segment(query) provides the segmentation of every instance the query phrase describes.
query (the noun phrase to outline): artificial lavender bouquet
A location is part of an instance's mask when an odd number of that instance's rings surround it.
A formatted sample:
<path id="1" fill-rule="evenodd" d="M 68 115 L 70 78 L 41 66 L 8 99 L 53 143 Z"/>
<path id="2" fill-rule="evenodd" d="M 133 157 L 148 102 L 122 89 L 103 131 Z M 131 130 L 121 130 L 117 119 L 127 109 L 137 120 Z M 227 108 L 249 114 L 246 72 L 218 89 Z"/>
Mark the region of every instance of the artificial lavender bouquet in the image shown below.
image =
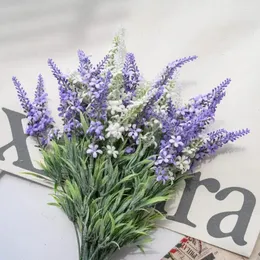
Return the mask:
<path id="1" fill-rule="evenodd" d="M 149 82 L 143 79 L 136 64 L 134 55 L 125 51 L 122 34 L 120 33 L 114 38 L 113 47 L 100 63 L 93 65 L 89 57 L 82 51 L 78 51 L 79 63 L 78 70 L 69 75 L 62 73 L 51 58 L 48 63 L 58 83 L 60 99 L 58 110 L 63 122 L 63 129 L 57 129 L 47 106 L 47 96 L 45 92 L 43 78 L 39 76 L 34 98 L 31 102 L 17 78 L 13 78 L 20 102 L 28 118 L 27 134 L 37 139 L 43 155 L 42 167 L 47 176 L 53 181 L 55 205 L 62 209 L 75 226 L 80 260 L 92 260 L 109 259 L 116 250 L 126 245 L 135 245 L 142 247 L 150 231 L 156 227 L 156 220 L 163 216 L 156 209 L 156 204 L 169 200 L 179 181 L 187 177 L 192 177 L 192 169 L 202 160 L 230 141 L 232 142 L 249 133 L 248 129 L 232 132 L 222 129 L 205 134 L 205 130 L 214 118 L 217 106 L 225 95 L 226 87 L 230 84 L 230 79 L 225 80 L 208 94 L 197 96 L 184 105 L 180 104 L 175 97 L 175 75 L 183 65 L 196 59 L 195 55 L 169 63 L 155 82 Z"/>

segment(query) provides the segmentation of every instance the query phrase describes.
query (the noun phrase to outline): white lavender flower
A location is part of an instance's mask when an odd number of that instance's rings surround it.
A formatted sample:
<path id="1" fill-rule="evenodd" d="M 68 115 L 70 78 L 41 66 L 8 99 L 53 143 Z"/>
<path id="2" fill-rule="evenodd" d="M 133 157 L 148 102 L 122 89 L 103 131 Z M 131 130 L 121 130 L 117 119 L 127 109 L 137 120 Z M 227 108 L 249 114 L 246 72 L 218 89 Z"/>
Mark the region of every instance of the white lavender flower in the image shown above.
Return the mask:
<path id="1" fill-rule="evenodd" d="M 169 170 L 168 172 L 169 180 L 173 183 L 175 179 L 175 176 L 173 172 Z"/>
<path id="2" fill-rule="evenodd" d="M 191 163 L 190 159 L 186 156 L 182 155 L 184 156 L 177 156 L 175 162 L 175 166 L 183 173 L 189 170 L 190 168 L 190 163 Z"/>
<path id="3" fill-rule="evenodd" d="M 77 71 L 72 71 L 74 72 L 69 72 L 69 78 L 73 83 L 82 82 L 82 79 L 80 73 Z"/>
<path id="4" fill-rule="evenodd" d="M 123 105 L 121 100 L 111 100 L 109 101 L 108 102 L 108 110 L 110 111 L 111 115 L 115 115 L 116 113 L 120 113 L 124 112 L 125 108 L 124 105 Z"/>
<path id="5" fill-rule="evenodd" d="M 114 158 L 118 158 L 117 157 L 119 153 L 114 146 L 109 145 L 105 146 L 107 147 L 107 152 L 108 154 L 113 156 Z"/>
<path id="6" fill-rule="evenodd" d="M 118 122 L 114 123 L 110 122 L 108 127 L 105 131 L 107 132 L 106 137 L 106 138 L 113 137 L 117 139 L 118 139 L 122 138 L 122 134 L 124 131 L 124 127 L 119 124 Z"/>
<path id="7" fill-rule="evenodd" d="M 188 146 L 189 147 L 185 147 L 182 151 L 182 153 L 190 158 L 193 158 L 195 156 L 196 150 L 197 149 L 192 148 Z"/>

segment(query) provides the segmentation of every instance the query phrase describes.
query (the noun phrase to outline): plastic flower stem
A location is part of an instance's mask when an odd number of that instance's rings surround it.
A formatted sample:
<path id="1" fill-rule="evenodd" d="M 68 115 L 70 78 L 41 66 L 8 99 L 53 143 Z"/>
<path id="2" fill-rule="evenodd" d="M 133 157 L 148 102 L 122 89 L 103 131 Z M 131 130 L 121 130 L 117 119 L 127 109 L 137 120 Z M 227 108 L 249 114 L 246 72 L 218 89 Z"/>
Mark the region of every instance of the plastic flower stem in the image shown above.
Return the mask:
<path id="1" fill-rule="evenodd" d="M 78 253 L 80 257 L 80 240 L 77 228 L 77 225 L 74 223 L 73 223 L 76 235 L 78 248 Z"/>

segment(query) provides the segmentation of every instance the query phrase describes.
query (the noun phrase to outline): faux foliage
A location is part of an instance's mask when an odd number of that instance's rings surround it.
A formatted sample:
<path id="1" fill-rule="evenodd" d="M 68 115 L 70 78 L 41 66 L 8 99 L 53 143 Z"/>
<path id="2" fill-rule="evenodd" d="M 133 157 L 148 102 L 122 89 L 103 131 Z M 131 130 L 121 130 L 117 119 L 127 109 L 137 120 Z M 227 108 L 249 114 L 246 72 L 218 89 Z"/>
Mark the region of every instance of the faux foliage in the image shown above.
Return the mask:
<path id="1" fill-rule="evenodd" d="M 179 180 L 183 179 L 186 175 L 182 175 L 175 181 L 174 185 L 165 185 L 161 182 L 156 182 L 154 175 L 153 165 L 153 161 L 149 159 L 149 151 L 145 150 L 143 145 L 140 143 L 136 152 L 132 154 L 119 156 L 116 160 L 111 160 L 111 158 L 104 155 L 100 156 L 95 160 L 86 154 L 85 150 L 89 143 L 87 139 L 78 139 L 76 137 L 69 141 L 66 137 L 63 144 L 52 143 L 53 150 L 49 151 L 43 152 L 44 162 L 42 166 L 47 174 L 55 183 L 56 191 L 53 196 L 56 201 L 53 205 L 60 207 L 66 214 L 75 226 L 78 238 L 80 259 L 84 260 L 95 259 L 109 259 L 114 252 L 124 246 L 135 244 L 142 248 L 143 244 L 146 240 L 151 230 L 155 229 L 155 220 L 162 218 L 162 214 L 155 209 L 155 205 L 160 202 L 167 201 L 174 191 L 174 187 Z M 121 154 L 125 147 L 121 146 Z"/>

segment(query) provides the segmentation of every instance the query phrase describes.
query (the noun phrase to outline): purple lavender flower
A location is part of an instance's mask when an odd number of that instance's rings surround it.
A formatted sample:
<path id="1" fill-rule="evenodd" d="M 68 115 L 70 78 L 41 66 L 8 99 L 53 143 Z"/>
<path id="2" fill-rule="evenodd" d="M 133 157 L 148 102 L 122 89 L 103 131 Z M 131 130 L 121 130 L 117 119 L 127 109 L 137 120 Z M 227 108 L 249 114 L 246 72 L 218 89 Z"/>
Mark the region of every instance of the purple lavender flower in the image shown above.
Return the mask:
<path id="1" fill-rule="evenodd" d="M 83 83 L 86 84 L 87 87 L 92 86 L 94 86 L 98 88 L 100 81 L 101 73 L 103 72 L 108 61 L 109 55 L 106 55 L 94 68 L 88 56 L 81 50 L 79 50 L 78 53 L 79 61 L 80 65 L 78 69 L 79 74 L 80 73 Z M 102 86 L 101 83 L 100 86 Z M 92 91 L 93 93 L 93 88 Z M 99 93 L 94 93 L 97 94 Z"/>
<path id="2" fill-rule="evenodd" d="M 57 66 L 52 59 L 48 59 L 48 64 L 51 69 L 54 76 L 58 81 L 59 87 L 59 89 L 68 87 L 69 85 L 69 83 L 67 75 L 63 74 Z"/>
<path id="3" fill-rule="evenodd" d="M 160 99 L 163 94 L 164 90 L 164 87 L 162 86 L 157 89 L 155 94 L 151 95 L 148 102 L 147 103 L 143 108 L 143 109 L 136 120 L 138 125 L 142 125 L 147 121 L 151 119 L 152 117 L 156 117 L 156 114 L 154 110 L 154 106 L 156 102 Z"/>
<path id="4" fill-rule="evenodd" d="M 38 79 L 38 81 L 35 93 L 35 100 L 42 98 L 43 99 L 42 95 L 43 96 L 45 97 L 43 98 L 47 97 L 47 93 L 45 93 L 44 88 L 44 82 L 43 78 L 41 74 L 39 74 Z"/>
<path id="5" fill-rule="evenodd" d="M 67 98 L 65 98 L 68 90 L 70 90 L 70 87 L 69 82 L 67 76 L 62 73 L 52 59 L 48 59 L 48 64 L 50 67 L 54 76 L 58 81 L 59 88 L 60 104 L 61 102 L 60 106 L 62 106 L 63 100 Z"/>
<path id="6" fill-rule="evenodd" d="M 230 132 L 224 129 L 219 129 L 219 130 L 212 132 L 208 134 L 209 139 L 206 141 L 205 145 L 201 147 L 199 151 L 197 152 L 196 157 L 197 160 L 201 160 L 206 156 L 214 153 L 221 147 L 225 144 L 229 142 L 233 142 L 239 138 L 250 133 L 250 129 L 243 129 L 238 131 Z"/>
<path id="7" fill-rule="evenodd" d="M 140 80 L 140 75 L 139 70 L 136 64 L 134 54 L 132 53 L 127 53 L 125 63 L 123 69 L 123 75 L 125 92 L 128 93 L 129 91 L 132 95 L 133 96 L 138 85 Z"/>
<path id="8" fill-rule="evenodd" d="M 20 82 L 13 76 L 13 81 L 17 90 L 18 95 L 21 104 L 27 114 L 28 122 L 26 133 L 28 135 L 36 137 L 40 140 L 40 145 L 46 145 L 48 140 L 47 136 L 49 131 L 53 126 L 54 121 L 50 114 L 50 112 L 47 108 L 47 95 L 45 92 L 43 79 L 41 75 L 38 76 L 38 82 L 35 94 L 35 99 L 33 103 L 30 102 L 25 91 L 21 86 Z"/>
<path id="9" fill-rule="evenodd" d="M 184 145 L 182 141 L 180 140 L 182 140 L 181 136 L 178 136 L 174 137 L 176 136 L 171 136 L 171 139 L 169 141 L 172 145 L 173 143 L 173 146 L 177 148 L 177 147 L 182 146 Z"/>
<path id="10" fill-rule="evenodd" d="M 177 69 L 182 67 L 183 65 L 196 59 L 197 59 L 197 56 L 188 56 L 190 57 L 185 57 L 181 59 L 179 59 L 173 62 L 169 63 L 166 67 L 159 80 L 156 82 L 154 87 L 158 87 L 165 86 L 169 80 L 173 78 L 174 74 L 177 70 Z"/>
<path id="11" fill-rule="evenodd" d="M 109 55 L 106 55 L 96 66 L 96 71 L 99 72 L 103 71 L 105 69 L 105 65 L 107 64 L 109 57 Z"/>
<path id="12" fill-rule="evenodd" d="M 162 131 L 163 135 L 161 140 L 160 149 L 160 155 L 157 160 L 155 164 L 162 164 L 160 163 L 168 164 L 172 164 L 179 155 L 180 157 L 183 148 L 188 146 L 206 127 L 213 119 L 213 112 L 210 110 L 201 111 L 200 113 L 192 117 L 186 116 L 186 109 L 181 108 L 176 110 L 170 101 L 168 110 L 166 115 L 158 115 L 157 119 L 161 121 L 162 125 Z M 162 151 L 164 154 L 166 150 L 169 159 L 171 156 L 171 160 L 167 161 L 168 160 L 164 161 L 161 155 Z M 173 144 L 174 145 L 169 148 L 169 144 Z M 176 112 L 180 110 L 180 114 Z"/>
<path id="13" fill-rule="evenodd" d="M 138 129 L 136 124 L 134 124 L 129 128 L 128 132 L 129 130 L 128 136 L 134 138 L 132 139 L 137 140 L 140 132 L 142 132 L 142 131 L 139 127 Z"/>
<path id="14" fill-rule="evenodd" d="M 91 84 L 90 89 L 90 95 L 92 96 L 92 100 L 90 110 L 88 111 L 88 115 L 91 119 L 96 120 L 106 120 L 107 118 L 107 98 L 109 91 L 109 86 L 112 76 L 111 72 L 109 71 L 108 71 L 105 77 L 106 78 L 98 77 L 98 80 L 93 81 L 93 84 Z"/>
<path id="15" fill-rule="evenodd" d="M 179 162 L 182 157 L 182 149 L 190 145 L 190 143 L 198 137 L 206 127 L 214 118 L 214 109 L 210 106 L 200 110 L 196 114 L 192 115 L 187 112 L 187 108 L 180 108 L 177 111 L 170 101 L 166 115 L 158 115 L 157 118 L 162 124 L 162 133 L 163 133 L 160 145 L 160 153 L 154 165 L 164 165 L 165 168 L 170 164 Z M 242 136 L 249 133 L 248 129 L 235 132 L 228 132 L 223 129 L 209 134 L 209 140 L 199 150 L 195 155 L 195 160 L 197 161 L 202 159 L 209 154 L 215 153 L 218 148 L 230 141 L 233 141 Z M 169 143 L 173 143 L 173 147 L 169 148 Z M 191 161 L 190 166 L 193 167 L 193 161 Z M 204 96 L 202 100 L 206 99 Z"/>
<path id="16" fill-rule="evenodd" d="M 164 149 L 162 151 L 161 149 L 159 156 L 156 161 L 155 164 L 156 165 L 161 165 L 162 163 L 169 164 L 173 162 L 172 158 L 173 159 L 172 153 L 171 155 L 168 150 Z"/>
<path id="17" fill-rule="evenodd" d="M 221 101 L 225 94 L 225 89 L 230 82 L 230 79 L 227 79 L 211 92 L 206 95 L 201 95 L 194 99 L 193 99 L 191 103 L 184 107 L 176 109 L 170 100 L 168 103 L 167 116 L 162 122 L 165 141 L 169 141 L 169 136 L 171 132 L 179 133 L 185 145 L 187 144 L 194 138 L 204 130 L 208 124 L 214 120 L 215 112 L 217 105 Z M 158 118 L 162 118 L 159 115 Z"/>
<path id="18" fill-rule="evenodd" d="M 78 69 L 78 71 L 80 74 L 84 82 L 88 82 L 89 79 L 91 75 L 91 71 L 93 67 L 91 62 L 88 56 L 86 56 L 84 52 L 81 50 L 78 51 L 78 56 L 80 65 Z"/>
<path id="19" fill-rule="evenodd" d="M 39 75 L 38 85 L 37 87 L 37 91 L 35 95 L 35 99 L 30 110 L 29 112 L 28 110 L 27 116 L 29 121 L 27 130 L 26 133 L 31 136 L 42 137 L 40 138 L 45 141 L 40 142 L 43 143 L 47 143 L 48 139 L 47 137 L 50 130 L 53 126 L 54 121 L 47 107 L 47 93 L 45 93 L 44 87 L 43 80 L 41 75 Z"/>
<path id="20" fill-rule="evenodd" d="M 104 138 L 103 131 L 104 127 L 100 121 L 92 121 L 90 124 L 90 126 L 88 130 L 87 129 L 87 134 L 89 134 L 93 135 L 100 140 L 104 140 Z"/>
<path id="21" fill-rule="evenodd" d="M 155 169 L 156 174 L 157 176 L 156 180 L 158 181 L 162 181 L 165 185 L 165 183 L 169 178 L 168 174 L 167 173 L 166 169 L 159 167 Z"/>
<path id="22" fill-rule="evenodd" d="M 57 66 L 52 59 L 48 59 L 48 64 L 51 69 L 54 76 L 58 81 L 59 89 L 60 99 L 61 97 L 61 95 L 67 90 L 65 89 L 70 89 L 70 86 L 69 81 L 67 75 L 63 74 Z"/>
<path id="23" fill-rule="evenodd" d="M 44 137 L 39 137 L 40 146 L 44 147 L 48 145 L 49 143 L 49 142 L 48 138 Z"/>
<path id="24" fill-rule="evenodd" d="M 169 64 L 168 65 L 162 74 L 160 78 L 154 85 L 150 91 L 150 92 L 154 89 L 156 89 L 155 93 L 151 94 L 150 98 L 148 102 L 143 109 L 143 110 L 138 119 L 138 124 L 142 124 L 147 120 L 151 119 L 151 117 L 155 116 L 154 113 L 154 104 L 161 98 L 164 93 L 165 86 L 167 85 L 168 81 L 172 79 L 174 75 L 178 68 L 180 68 L 185 64 L 196 59 L 198 57 L 196 56 L 190 56 L 175 61 Z"/>
<path id="25" fill-rule="evenodd" d="M 79 120 L 73 118 L 69 120 L 64 123 L 64 132 L 66 133 L 67 137 L 71 137 L 73 133 L 77 134 L 75 135 L 82 134 L 82 126 Z"/>
<path id="26" fill-rule="evenodd" d="M 143 121 L 148 120 L 153 116 L 154 116 L 153 109 L 154 104 L 161 98 L 164 92 L 164 89 L 169 80 L 173 78 L 174 73 L 185 64 L 196 59 L 198 57 L 196 56 L 188 56 L 190 57 L 180 59 L 173 62 L 169 64 L 168 65 L 162 74 L 160 78 L 155 84 L 153 87 L 154 88 L 158 90 L 152 95 L 151 96 L 149 101 L 145 106 L 142 113 Z"/>
<path id="27" fill-rule="evenodd" d="M 171 119 L 171 123 L 173 120 L 176 121 L 176 111 L 177 111 L 171 99 L 169 99 L 167 103 L 167 117 Z"/>
<path id="28" fill-rule="evenodd" d="M 98 78 L 92 77 L 88 85 L 89 85 L 89 89 L 91 94 L 97 99 L 100 97 L 102 89 L 103 89 L 103 80 L 100 78 Z"/>
<path id="29" fill-rule="evenodd" d="M 74 130 L 78 129 L 81 126 L 78 118 L 80 113 L 84 111 L 84 107 L 82 105 L 81 100 L 78 96 L 77 92 L 70 89 L 65 89 L 61 95 L 60 96 L 60 100 L 61 98 L 59 109 L 58 107 L 59 115 L 62 117 L 64 125 L 64 131 L 68 134 Z"/>
<path id="30" fill-rule="evenodd" d="M 162 125 L 162 131 L 164 134 L 163 136 L 164 144 L 169 142 L 174 143 L 176 148 L 177 152 L 181 152 L 180 147 L 188 145 L 191 141 L 199 135 L 214 119 L 215 114 L 211 107 L 206 107 L 202 109 L 198 108 L 198 104 L 195 102 L 191 104 L 187 107 L 187 106 L 176 109 L 171 101 L 168 101 L 167 115 L 157 115 L 157 119 L 161 121 Z M 179 136 L 178 138 L 181 143 L 176 142 L 177 140 L 171 138 L 173 132 L 175 137 Z M 203 100 L 207 98 L 203 97 Z M 165 149 L 162 146 L 161 149 Z"/>
<path id="31" fill-rule="evenodd" d="M 131 154 L 135 152 L 135 148 L 131 147 L 127 146 L 129 147 L 126 147 L 125 152 L 127 154 Z"/>
<path id="32" fill-rule="evenodd" d="M 202 110 L 206 108 L 210 109 L 213 113 L 216 111 L 217 106 L 221 101 L 225 95 L 225 90 L 230 83 L 231 81 L 231 79 L 227 78 L 227 79 L 223 81 L 220 85 L 215 88 L 209 93 L 205 95 L 200 95 L 192 99 L 193 103 L 192 106 L 193 108 L 198 110 Z"/>
<path id="33" fill-rule="evenodd" d="M 32 105 L 28 97 L 27 98 L 27 94 L 26 92 L 21 85 L 21 84 L 17 79 L 16 77 L 12 77 L 13 82 L 16 89 L 19 100 L 21 105 L 25 112 L 28 112 L 30 109 Z"/>
<path id="34" fill-rule="evenodd" d="M 61 138 L 62 134 L 60 130 L 58 129 L 52 129 L 49 133 L 48 138 L 50 141 L 55 140 L 57 140 Z"/>
<path id="35" fill-rule="evenodd" d="M 102 150 L 98 149 L 98 145 L 92 144 L 90 144 L 88 149 L 87 150 L 87 154 L 89 154 L 93 156 L 93 158 L 97 158 L 98 154 L 102 154 L 103 153 Z"/>
<path id="36" fill-rule="evenodd" d="M 204 111 L 195 117 L 190 120 L 186 122 L 181 123 L 180 126 L 182 130 L 186 140 L 186 144 L 190 142 L 192 139 L 196 137 L 203 132 L 206 128 L 214 119 L 214 115 L 211 110 L 208 110 Z"/>
<path id="37" fill-rule="evenodd" d="M 59 116 L 63 117 L 65 119 L 69 120 L 76 116 L 80 111 L 84 111 L 82 104 L 77 92 L 69 89 L 66 89 L 61 95 L 61 101 L 58 111 L 60 111 Z"/>
<path id="38" fill-rule="evenodd" d="M 222 82 L 219 86 L 213 89 L 212 92 L 211 96 L 208 97 L 212 97 L 211 104 L 210 103 L 210 108 L 214 113 L 216 110 L 217 105 L 221 102 L 221 101 L 225 95 L 225 90 L 230 83 L 231 81 L 231 79 L 227 78 L 226 80 Z"/>
<path id="39" fill-rule="evenodd" d="M 61 72 L 56 65 L 51 59 L 50 60 L 49 58 L 48 63 L 52 70 L 53 74 L 56 78 L 58 80 L 59 88 L 60 104 L 58 108 L 60 118 L 61 116 L 63 121 L 64 126 L 64 130 L 68 136 L 71 136 L 71 132 L 75 130 L 78 130 L 81 126 L 81 125 L 78 118 L 79 118 L 79 114 L 84 111 L 84 107 L 83 107 L 81 99 L 77 90 L 72 88 L 67 77 L 67 76 L 62 73 Z M 82 62 L 83 64 L 83 59 Z"/>

